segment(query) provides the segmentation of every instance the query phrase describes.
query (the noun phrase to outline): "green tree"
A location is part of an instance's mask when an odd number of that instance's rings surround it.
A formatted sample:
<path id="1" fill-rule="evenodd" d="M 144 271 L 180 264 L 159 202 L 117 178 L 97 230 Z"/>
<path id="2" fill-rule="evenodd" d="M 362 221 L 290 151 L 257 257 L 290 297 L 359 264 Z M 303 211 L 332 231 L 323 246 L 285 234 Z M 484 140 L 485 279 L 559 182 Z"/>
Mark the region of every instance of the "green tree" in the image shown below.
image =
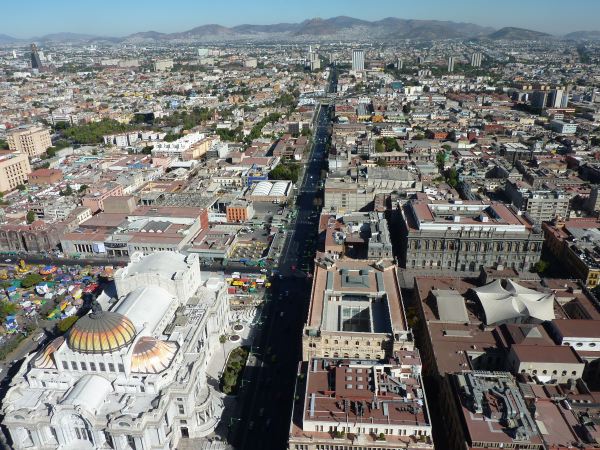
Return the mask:
<path id="1" fill-rule="evenodd" d="M 66 138 L 77 144 L 91 144 L 102 143 L 104 135 L 124 132 L 139 128 L 138 126 L 123 124 L 114 120 L 108 119 L 104 119 L 100 121 L 76 126 L 71 126 L 61 131 L 62 135 Z"/>
<path id="2" fill-rule="evenodd" d="M 78 316 L 74 315 L 65 318 L 58 322 L 56 325 L 57 330 L 62 334 L 66 333 L 78 319 Z"/>
<path id="3" fill-rule="evenodd" d="M 65 148 L 69 147 L 70 145 L 68 141 L 63 139 L 58 139 L 51 148 L 55 149 L 55 151 L 58 151 Z"/>
<path id="4" fill-rule="evenodd" d="M 4 322 L 7 316 L 16 314 L 18 308 L 17 308 L 16 304 L 6 301 L 0 301 L 0 322 Z"/>
<path id="5" fill-rule="evenodd" d="M 550 266 L 549 262 L 548 262 L 544 260 L 540 260 L 534 265 L 533 272 L 537 273 L 542 274 L 548 270 Z"/>
<path id="6" fill-rule="evenodd" d="M 219 336 L 219 342 L 220 342 L 222 346 L 224 360 L 226 357 L 224 344 L 227 342 L 227 336 L 223 334 Z"/>
<path id="7" fill-rule="evenodd" d="M 458 184 L 458 174 L 457 170 L 453 167 L 447 172 L 446 181 L 452 188 L 456 188 Z"/>
<path id="8" fill-rule="evenodd" d="M 38 274 L 34 273 L 30 273 L 25 276 L 21 281 L 21 285 L 22 287 L 27 289 L 33 286 L 37 285 L 43 281 L 43 278 Z"/>
<path id="9" fill-rule="evenodd" d="M 35 212 L 31 210 L 30 210 L 27 212 L 26 219 L 27 224 L 31 224 L 32 223 L 36 220 L 37 216 Z"/>
<path id="10" fill-rule="evenodd" d="M 68 183 L 65 189 L 60 191 L 59 194 L 61 196 L 69 196 L 73 194 L 73 190 L 69 184 Z"/>
<path id="11" fill-rule="evenodd" d="M 20 184 L 16 186 L 16 189 L 22 192 L 23 191 L 25 191 L 27 189 L 25 185 L 21 184 Z"/>
<path id="12" fill-rule="evenodd" d="M 6 149 L 8 148 L 8 144 L 7 141 L 0 139 L 0 149 Z"/>
<path id="13" fill-rule="evenodd" d="M 443 150 L 442 152 L 438 152 L 436 155 L 436 163 L 440 172 L 443 172 L 445 166 L 446 156 L 445 152 Z"/>
<path id="14" fill-rule="evenodd" d="M 376 165 L 380 167 L 387 167 L 388 165 L 387 161 L 386 160 L 382 158 L 378 158 L 376 162 Z"/>
<path id="15" fill-rule="evenodd" d="M 58 131 L 59 130 L 64 130 L 70 127 L 70 124 L 67 122 L 58 122 L 53 125 L 54 130 Z"/>
<path id="16" fill-rule="evenodd" d="M 81 184 L 83 185 L 80 185 L 78 192 L 81 193 L 85 193 L 89 187 L 89 186 L 85 184 Z"/>
<path id="17" fill-rule="evenodd" d="M 274 180 L 289 180 L 295 183 L 298 179 L 300 170 L 300 166 L 295 163 L 282 163 L 273 169 L 269 174 L 269 179 Z"/>
<path id="18" fill-rule="evenodd" d="M 174 134 L 172 133 L 168 133 L 164 138 L 163 140 L 167 142 L 172 142 L 177 140 L 183 136 L 183 135 L 178 133 Z"/>
<path id="19" fill-rule="evenodd" d="M 377 153 L 381 153 L 386 151 L 385 145 L 382 139 L 377 139 L 375 145 L 375 150 Z"/>

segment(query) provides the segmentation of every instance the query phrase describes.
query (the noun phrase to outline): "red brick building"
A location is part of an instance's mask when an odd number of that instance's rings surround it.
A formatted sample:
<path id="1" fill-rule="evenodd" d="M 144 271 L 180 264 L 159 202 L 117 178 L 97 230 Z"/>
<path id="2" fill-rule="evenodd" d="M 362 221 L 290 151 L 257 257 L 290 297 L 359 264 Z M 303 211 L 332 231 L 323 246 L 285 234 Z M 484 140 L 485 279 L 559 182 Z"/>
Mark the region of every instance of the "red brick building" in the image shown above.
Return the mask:
<path id="1" fill-rule="evenodd" d="M 28 180 L 29 184 L 36 185 L 47 185 L 57 183 L 63 179 L 63 174 L 61 170 L 55 169 L 38 169 L 28 174 Z"/>

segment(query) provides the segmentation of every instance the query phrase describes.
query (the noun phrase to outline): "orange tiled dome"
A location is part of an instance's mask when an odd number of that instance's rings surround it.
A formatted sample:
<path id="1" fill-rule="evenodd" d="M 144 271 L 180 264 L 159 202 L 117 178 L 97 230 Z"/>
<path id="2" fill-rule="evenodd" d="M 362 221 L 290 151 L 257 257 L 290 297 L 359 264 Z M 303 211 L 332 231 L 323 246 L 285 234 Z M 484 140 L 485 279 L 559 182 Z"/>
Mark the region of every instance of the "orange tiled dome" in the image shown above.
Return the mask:
<path id="1" fill-rule="evenodd" d="M 100 311 L 80 318 L 71 328 L 67 342 L 70 348 L 74 351 L 82 353 L 110 353 L 116 351 L 129 345 L 135 337 L 136 332 L 135 327 L 131 321 L 123 315 L 115 312 L 105 311 Z"/>
<path id="2" fill-rule="evenodd" d="M 47 369 L 56 368 L 55 362 L 53 358 L 53 354 L 65 341 L 64 337 L 60 336 L 53 340 L 50 344 L 48 344 L 41 354 L 35 359 L 33 363 L 34 367 L 38 368 Z"/>
<path id="3" fill-rule="evenodd" d="M 131 371 L 139 373 L 160 373 L 168 367 L 173 359 L 177 350 L 177 345 L 175 342 L 163 341 L 150 337 L 141 337 L 134 347 L 131 363 Z"/>

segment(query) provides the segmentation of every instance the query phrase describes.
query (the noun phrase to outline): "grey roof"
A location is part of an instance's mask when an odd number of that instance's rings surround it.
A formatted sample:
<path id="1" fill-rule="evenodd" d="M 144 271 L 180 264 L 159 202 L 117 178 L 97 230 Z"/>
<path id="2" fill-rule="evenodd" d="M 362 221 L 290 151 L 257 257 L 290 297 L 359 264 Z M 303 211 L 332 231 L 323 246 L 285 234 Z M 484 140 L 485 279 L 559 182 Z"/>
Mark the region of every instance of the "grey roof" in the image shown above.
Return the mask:
<path id="1" fill-rule="evenodd" d="M 434 290 L 432 292 L 436 299 L 438 312 L 441 321 L 446 322 L 464 323 L 469 322 L 468 314 L 465 303 L 465 299 L 458 292 L 451 290 Z"/>

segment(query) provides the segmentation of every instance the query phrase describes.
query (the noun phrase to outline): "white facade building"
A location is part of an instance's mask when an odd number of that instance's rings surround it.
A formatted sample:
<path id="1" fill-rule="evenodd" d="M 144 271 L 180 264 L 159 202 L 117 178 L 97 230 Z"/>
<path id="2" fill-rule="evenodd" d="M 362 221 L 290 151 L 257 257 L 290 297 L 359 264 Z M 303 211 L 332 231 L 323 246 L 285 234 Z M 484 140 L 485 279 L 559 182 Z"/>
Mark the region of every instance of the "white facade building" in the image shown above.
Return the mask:
<path id="1" fill-rule="evenodd" d="M 353 50 L 352 57 L 352 70 L 356 72 L 360 72 L 365 70 L 364 63 L 365 59 L 364 58 L 364 50 Z"/>
<path id="2" fill-rule="evenodd" d="M 12 448 L 61 449 L 175 449 L 181 437 L 203 437 L 213 432 L 221 415 L 222 402 L 207 382 L 205 370 L 214 352 L 219 349 L 219 337 L 226 326 L 229 308 L 223 281 L 213 279 L 203 282 L 197 255 L 186 256 L 172 252 L 159 252 L 145 257 L 135 253 L 129 266 L 118 270 L 115 275 L 117 300 L 103 293 L 92 306 L 92 312 L 77 321 L 66 336 L 57 338 L 39 353 L 29 355 L 13 380 L 1 407 L 5 424 L 13 441 Z"/>

